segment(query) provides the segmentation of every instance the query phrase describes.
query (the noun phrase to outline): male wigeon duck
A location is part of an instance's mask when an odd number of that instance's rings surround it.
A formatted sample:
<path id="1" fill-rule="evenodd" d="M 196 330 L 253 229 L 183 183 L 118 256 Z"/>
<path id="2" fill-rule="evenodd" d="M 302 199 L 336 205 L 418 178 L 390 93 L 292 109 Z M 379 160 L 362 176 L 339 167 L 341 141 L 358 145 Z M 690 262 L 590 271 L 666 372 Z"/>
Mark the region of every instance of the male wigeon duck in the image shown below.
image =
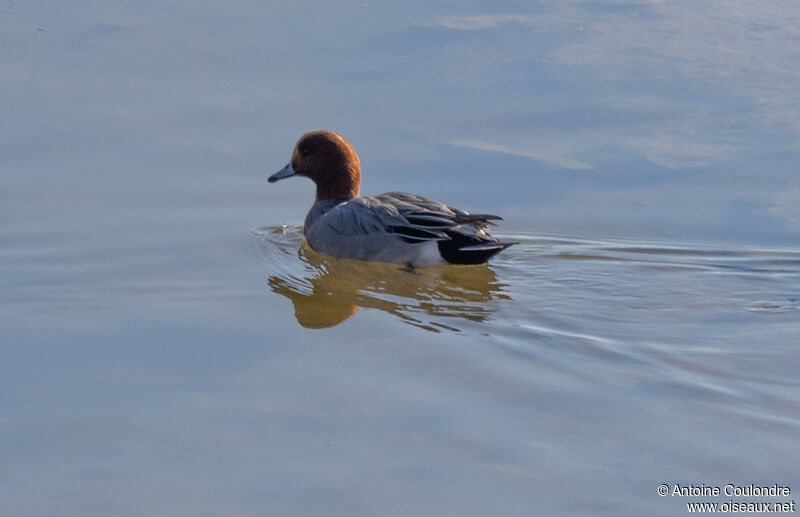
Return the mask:
<path id="1" fill-rule="evenodd" d="M 515 242 L 500 242 L 486 232 L 491 221 L 503 219 L 496 215 L 472 214 L 420 196 L 403 192 L 391 192 L 375 196 L 359 197 L 361 170 L 359 158 L 350 143 L 339 134 L 326 130 L 316 130 L 304 134 L 296 144 L 289 164 L 267 179 L 271 183 L 295 175 L 309 177 L 316 185 L 316 199 L 305 219 L 304 234 L 309 245 L 313 250 L 341 258 L 401 263 L 414 267 L 448 264 L 480 264 Z"/>

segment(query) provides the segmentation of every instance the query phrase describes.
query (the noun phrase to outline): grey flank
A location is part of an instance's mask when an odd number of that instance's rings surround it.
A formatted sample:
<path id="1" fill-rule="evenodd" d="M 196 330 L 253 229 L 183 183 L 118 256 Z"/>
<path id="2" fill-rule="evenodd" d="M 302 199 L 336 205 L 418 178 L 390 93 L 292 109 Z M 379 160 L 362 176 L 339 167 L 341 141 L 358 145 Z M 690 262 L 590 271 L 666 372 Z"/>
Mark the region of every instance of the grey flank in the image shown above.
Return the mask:
<path id="1" fill-rule="evenodd" d="M 304 233 L 309 244 L 315 250 L 339 257 L 355 259 L 405 263 L 414 266 L 423 266 L 453 262 L 441 253 L 438 243 L 442 241 L 454 241 L 455 251 L 462 249 L 467 256 L 471 252 L 494 253 L 512 244 L 499 242 L 485 232 L 490 220 L 502 219 L 497 216 L 482 214 L 472 214 L 423 197 L 403 192 L 391 192 L 376 196 L 362 197 L 349 200 L 327 200 L 315 202 L 305 220 Z"/>

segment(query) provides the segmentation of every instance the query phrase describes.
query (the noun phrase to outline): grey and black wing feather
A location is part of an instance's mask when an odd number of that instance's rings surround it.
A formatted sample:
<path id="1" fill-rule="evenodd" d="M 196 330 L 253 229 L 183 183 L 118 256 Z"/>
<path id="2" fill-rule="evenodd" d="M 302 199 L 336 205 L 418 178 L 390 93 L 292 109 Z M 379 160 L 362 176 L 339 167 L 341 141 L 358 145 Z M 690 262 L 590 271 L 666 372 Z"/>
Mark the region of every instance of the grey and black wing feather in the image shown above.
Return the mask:
<path id="1" fill-rule="evenodd" d="M 479 264 L 516 242 L 501 242 L 486 232 L 493 221 L 502 220 L 499 216 L 487 214 L 472 214 L 420 196 L 402 192 L 391 192 L 382 195 L 358 198 L 347 203 L 348 209 L 328 221 L 334 230 L 343 234 L 353 234 L 390 233 L 409 244 L 419 244 L 433 241 L 437 243 L 441 255 L 447 262 L 457 264 Z"/>

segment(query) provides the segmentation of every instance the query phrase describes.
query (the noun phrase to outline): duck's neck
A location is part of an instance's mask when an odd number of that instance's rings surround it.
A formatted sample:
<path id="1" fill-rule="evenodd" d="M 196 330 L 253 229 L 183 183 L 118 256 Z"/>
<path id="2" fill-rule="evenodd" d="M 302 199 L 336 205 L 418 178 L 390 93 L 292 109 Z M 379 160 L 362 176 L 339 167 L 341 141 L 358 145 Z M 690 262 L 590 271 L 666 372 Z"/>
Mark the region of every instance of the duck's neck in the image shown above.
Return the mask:
<path id="1" fill-rule="evenodd" d="M 361 176 L 358 161 L 350 166 L 344 165 L 340 171 L 328 175 L 324 178 L 316 178 L 316 201 L 337 200 L 347 200 L 359 197 Z"/>
<path id="2" fill-rule="evenodd" d="M 359 197 L 359 189 L 356 187 L 345 189 L 336 189 L 326 188 L 320 185 L 317 185 L 316 192 L 316 201 L 331 201 L 335 200 L 340 201 L 345 201 Z"/>

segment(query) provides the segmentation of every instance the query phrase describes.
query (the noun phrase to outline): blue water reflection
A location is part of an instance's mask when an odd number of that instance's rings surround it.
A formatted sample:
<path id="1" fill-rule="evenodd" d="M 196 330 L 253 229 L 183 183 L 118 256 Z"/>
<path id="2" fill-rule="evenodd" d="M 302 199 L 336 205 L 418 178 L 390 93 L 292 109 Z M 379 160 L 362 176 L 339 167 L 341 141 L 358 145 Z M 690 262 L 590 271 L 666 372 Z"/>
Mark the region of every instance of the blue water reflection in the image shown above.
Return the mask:
<path id="1" fill-rule="evenodd" d="M 794 3 L 606 2 L 356 2 L 57 1 L 0 0 L 2 120 L 0 131 L 0 443 L 0 514 L 6 515 L 501 514 L 680 514 L 682 501 L 656 496 L 658 483 L 780 483 L 800 490 L 794 458 L 800 410 L 796 369 L 800 164 L 800 12 Z M 315 127 L 336 130 L 353 142 L 364 167 L 363 194 L 402 190 L 504 217 L 503 232 L 523 235 L 528 243 L 483 269 L 476 284 L 440 279 L 376 295 L 346 289 L 345 306 L 364 308 L 335 325 L 299 324 L 294 309 L 317 272 L 328 270 L 294 249 L 277 261 L 249 231 L 256 227 L 301 224 L 314 194 L 311 182 L 295 181 L 271 190 L 265 177 L 285 163 L 298 136 Z"/>

